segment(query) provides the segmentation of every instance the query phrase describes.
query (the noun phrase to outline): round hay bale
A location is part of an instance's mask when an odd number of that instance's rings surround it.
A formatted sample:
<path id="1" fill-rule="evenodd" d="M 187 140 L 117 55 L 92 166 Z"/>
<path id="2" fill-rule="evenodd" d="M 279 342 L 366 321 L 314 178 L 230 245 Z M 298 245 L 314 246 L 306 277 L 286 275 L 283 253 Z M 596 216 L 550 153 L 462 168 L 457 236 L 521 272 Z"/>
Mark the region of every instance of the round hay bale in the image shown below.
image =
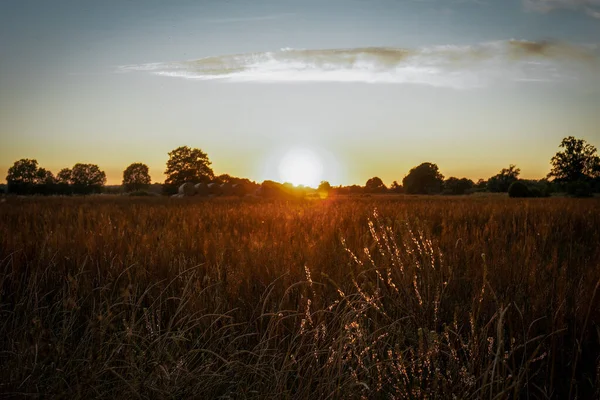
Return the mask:
<path id="1" fill-rule="evenodd" d="M 245 193 L 244 186 L 241 184 L 233 184 L 232 187 L 232 195 L 237 196 L 243 196 Z"/>
<path id="2" fill-rule="evenodd" d="M 194 196 L 196 193 L 195 187 L 193 183 L 187 182 L 180 186 L 177 193 L 183 196 Z"/>
<path id="3" fill-rule="evenodd" d="M 195 185 L 196 194 L 202 196 L 208 196 L 210 193 L 208 186 L 204 183 L 199 183 Z"/>
<path id="4" fill-rule="evenodd" d="M 209 192 L 209 194 L 214 195 L 218 195 L 222 194 L 221 187 L 218 183 L 210 183 L 207 185 Z"/>
<path id="5" fill-rule="evenodd" d="M 232 185 L 229 183 L 224 183 L 222 184 L 221 185 L 221 193 L 226 196 L 230 196 L 233 194 L 232 191 Z"/>

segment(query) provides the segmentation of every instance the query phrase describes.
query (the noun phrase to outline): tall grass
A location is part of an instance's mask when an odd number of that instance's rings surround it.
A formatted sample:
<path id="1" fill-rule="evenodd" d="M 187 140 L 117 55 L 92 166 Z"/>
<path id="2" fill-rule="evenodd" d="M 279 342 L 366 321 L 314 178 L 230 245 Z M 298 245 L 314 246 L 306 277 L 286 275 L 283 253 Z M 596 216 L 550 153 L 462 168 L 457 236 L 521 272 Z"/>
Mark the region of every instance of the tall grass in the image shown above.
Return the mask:
<path id="1" fill-rule="evenodd" d="M 418 198 L 375 198 L 296 202 L 245 200 L 96 198 L 10 199 L 0 206 L 0 393 L 14 397 L 127 398 L 486 398 L 596 398 L 600 396 L 600 202 L 594 199 Z"/>

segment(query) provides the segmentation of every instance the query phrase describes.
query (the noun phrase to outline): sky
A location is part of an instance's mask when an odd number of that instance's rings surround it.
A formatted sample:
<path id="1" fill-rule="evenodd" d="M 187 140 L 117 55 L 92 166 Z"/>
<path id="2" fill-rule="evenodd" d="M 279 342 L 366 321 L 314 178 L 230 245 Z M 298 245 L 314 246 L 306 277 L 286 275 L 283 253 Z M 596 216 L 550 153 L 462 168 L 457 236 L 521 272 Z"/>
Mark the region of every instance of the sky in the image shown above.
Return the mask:
<path id="1" fill-rule="evenodd" d="M 487 178 L 512 163 L 521 168 L 523 178 L 544 178 L 562 138 L 573 134 L 600 148 L 600 0 L 185 0 L 51 0 L 0 0 L 0 174 L 3 178 L 14 161 L 23 158 L 36 158 L 41 166 L 55 172 L 78 162 L 97 164 L 106 172 L 109 184 L 120 184 L 123 170 L 134 161 L 148 164 L 153 181 L 162 182 L 169 151 L 184 144 L 207 152 L 215 172 L 261 181 L 268 179 L 282 181 L 290 159 L 302 158 L 312 169 L 334 185 L 360 184 L 377 175 L 388 185 L 401 179 L 420 162 L 435 162 L 446 177 Z"/>

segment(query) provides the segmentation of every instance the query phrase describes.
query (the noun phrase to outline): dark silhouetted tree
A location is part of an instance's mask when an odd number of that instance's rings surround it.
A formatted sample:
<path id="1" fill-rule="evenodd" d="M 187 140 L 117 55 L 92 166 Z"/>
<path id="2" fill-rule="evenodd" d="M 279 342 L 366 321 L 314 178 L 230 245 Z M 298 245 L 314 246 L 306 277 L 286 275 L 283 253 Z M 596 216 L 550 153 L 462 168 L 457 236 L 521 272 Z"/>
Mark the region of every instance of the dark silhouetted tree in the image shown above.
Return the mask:
<path id="1" fill-rule="evenodd" d="M 192 149 L 187 146 L 183 146 L 170 151 L 165 174 L 167 177 L 164 184 L 176 187 L 187 182 L 199 183 L 203 182 L 207 183 L 214 179 L 214 175 L 213 171 L 210 167 L 211 163 L 206 153 L 201 150 L 196 148 Z"/>
<path id="2" fill-rule="evenodd" d="M 429 162 L 425 162 L 416 167 L 412 168 L 409 172 L 407 176 L 404 177 L 403 182 L 404 192 L 410 194 L 433 194 L 441 192 L 443 185 L 444 176 L 440 173 L 437 165 Z"/>
<path id="3" fill-rule="evenodd" d="M 394 180 L 390 187 L 390 191 L 394 193 L 403 193 L 404 189 L 398 182 Z"/>
<path id="4" fill-rule="evenodd" d="M 59 172 L 56 177 L 56 179 L 57 183 L 62 184 L 66 184 L 68 185 L 72 183 L 72 173 L 71 169 L 67 168 L 62 168 Z"/>
<path id="5" fill-rule="evenodd" d="M 552 169 L 547 178 L 552 178 L 559 183 L 571 183 L 581 181 L 590 183 L 594 179 L 600 177 L 600 158 L 597 153 L 597 149 L 593 145 L 589 144 L 584 140 L 570 136 L 563 139 L 559 147 L 564 150 L 557 152 L 551 160 Z"/>
<path id="6" fill-rule="evenodd" d="M 47 170 L 44 168 L 39 168 L 36 174 L 34 193 L 39 194 L 48 195 L 57 193 L 56 179 L 51 171 Z"/>
<path id="7" fill-rule="evenodd" d="M 126 191 L 136 191 L 146 189 L 150 186 L 151 180 L 149 173 L 149 169 L 147 165 L 142 163 L 131 163 L 123 172 L 123 179 L 122 184 L 125 188 Z"/>
<path id="8" fill-rule="evenodd" d="M 365 185 L 365 191 L 368 193 L 381 193 L 386 192 L 387 188 L 383 182 L 379 177 L 375 177 L 368 179 Z"/>
<path id="9" fill-rule="evenodd" d="M 472 190 L 474 186 L 474 182 L 472 180 L 465 178 L 460 179 L 455 177 L 450 177 L 444 181 L 444 189 L 443 193 L 453 195 L 462 195 Z"/>
<path id="10" fill-rule="evenodd" d="M 483 179 L 480 178 L 474 185 L 474 190 L 479 192 L 487 190 L 487 181 Z"/>
<path id="11" fill-rule="evenodd" d="M 323 192 L 329 192 L 332 188 L 329 182 L 327 181 L 321 181 L 319 185 L 317 190 Z"/>
<path id="12" fill-rule="evenodd" d="M 333 188 L 333 193 L 336 195 L 354 195 L 361 194 L 364 192 L 364 188 L 358 185 L 353 185 L 349 186 L 341 186 Z"/>
<path id="13" fill-rule="evenodd" d="M 106 176 L 104 172 L 100 170 L 98 166 L 93 164 L 88 164 L 76 163 L 71 170 L 71 177 L 70 181 L 74 192 L 80 194 L 99 193 L 106 182 Z"/>
<path id="14" fill-rule="evenodd" d="M 57 193 L 62 194 L 72 194 L 72 186 L 71 188 L 72 180 L 72 173 L 71 169 L 67 168 L 62 168 L 56 176 L 56 189 Z"/>
<path id="15" fill-rule="evenodd" d="M 34 190 L 34 186 L 38 183 L 38 162 L 34 159 L 22 159 L 15 162 L 9 169 L 6 177 L 8 192 L 18 194 L 32 194 Z"/>
<path id="16" fill-rule="evenodd" d="M 332 194 L 332 187 L 328 181 L 321 181 L 317 189 L 317 193 L 323 198 L 324 198 L 328 197 L 331 192 Z"/>
<path id="17" fill-rule="evenodd" d="M 246 178 L 242 178 L 231 176 L 228 174 L 222 174 L 214 178 L 213 177 L 213 182 L 221 184 L 226 183 L 233 185 L 239 185 L 243 188 L 243 192 L 251 191 L 257 189 L 259 185 L 252 181 Z M 238 193 L 242 191 L 241 189 L 236 189 Z"/>
<path id="18" fill-rule="evenodd" d="M 507 192 L 509 187 L 512 183 L 517 181 L 520 174 L 520 169 L 515 166 L 516 165 L 511 164 L 508 168 L 504 168 L 496 175 L 490 178 L 487 183 L 487 187 L 490 192 Z"/>
<path id="19" fill-rule="evenodd" d="M 528 186 L 524 181 L 518 180 L 509 185 L 508 192 L 509 197 L 516 198 L 520 198 L 531 197 L 531 193 Z"/>
<path id="20" fill-rule="evenodd" d="M 53 185 L 56 181 L 56 180 L 52 172 L 43 168 L 39 168 L 36 174 L 35 183 L 39 185 Z"/>
<path id="21" fill-rule="evenodd" d="M 228 174 L 222 174 L 213 178 L 213 182 L 221 184 L 226 183 L 233 183 L 234 178 Z"/>

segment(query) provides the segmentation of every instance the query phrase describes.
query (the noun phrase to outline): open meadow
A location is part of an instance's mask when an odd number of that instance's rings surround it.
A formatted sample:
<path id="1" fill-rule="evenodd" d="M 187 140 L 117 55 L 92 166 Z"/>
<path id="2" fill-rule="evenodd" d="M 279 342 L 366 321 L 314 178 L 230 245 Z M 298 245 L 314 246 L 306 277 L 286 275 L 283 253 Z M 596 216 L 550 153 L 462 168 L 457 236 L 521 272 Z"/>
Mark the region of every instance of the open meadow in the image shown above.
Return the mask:
<path id="1" fill-rule="evenodd" d="M 186 399 L 235 398 L 386 398 L 587 399 L 600 397 L 600 203 L 597 199 L 511 199 L 504 197 L 383 196 L 294 201 L 222 198 L 216 199 L 127 198 L 119 195 L 70 198 L 6 198 L 0 205 L 0 394 L 17 397 Z"/>

